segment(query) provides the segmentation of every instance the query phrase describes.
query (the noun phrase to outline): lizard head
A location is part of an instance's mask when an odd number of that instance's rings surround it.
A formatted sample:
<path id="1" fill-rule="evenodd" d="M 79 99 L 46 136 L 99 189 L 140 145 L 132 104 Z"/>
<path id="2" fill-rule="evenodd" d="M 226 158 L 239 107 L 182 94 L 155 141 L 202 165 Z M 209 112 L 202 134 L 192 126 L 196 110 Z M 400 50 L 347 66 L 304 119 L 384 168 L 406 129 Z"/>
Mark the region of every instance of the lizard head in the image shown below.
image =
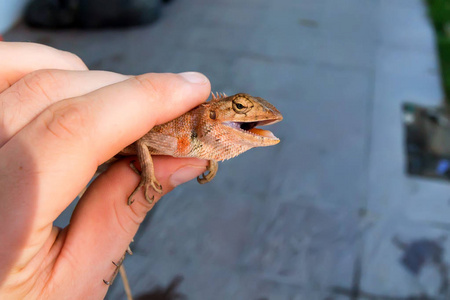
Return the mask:
<path id="1" fill-rule="evenodd" d="M 254 97 L 244 93 L 240 93 L 229 97 L 223 95 L 222 97 L 213 95 L 213 99 L 210 103 L 209 108 L 209 119 L 217 121 L 234 132 L 235 136 L 240 138 L 240 141 L 247 141 L 255 146 L 267 146 L 277 144 L 280 140 L 273 135 L 271 131 L 261 129 L 255 127 L 273 124 L 282 120 L 283 118 L 280 112 L 271 104 L 265 100 L 259 97 Z"/>

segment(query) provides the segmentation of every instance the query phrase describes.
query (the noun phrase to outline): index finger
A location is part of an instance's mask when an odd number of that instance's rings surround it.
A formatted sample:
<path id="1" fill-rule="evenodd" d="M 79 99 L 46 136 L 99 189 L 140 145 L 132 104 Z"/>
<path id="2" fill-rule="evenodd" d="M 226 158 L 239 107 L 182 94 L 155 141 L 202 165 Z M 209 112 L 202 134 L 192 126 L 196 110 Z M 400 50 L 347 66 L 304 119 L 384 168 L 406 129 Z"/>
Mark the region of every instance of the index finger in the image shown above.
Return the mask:
<path id="1" fill-rule="evenodd" d="M 0 42 L 0 92 L 1 92 L 8 88 L 25 75 L 31 72 L 42 69 L 84 70 L 88 69 L 81 59 L 74 54 L 47 46 L 34 43 L 18 42 Z"/>

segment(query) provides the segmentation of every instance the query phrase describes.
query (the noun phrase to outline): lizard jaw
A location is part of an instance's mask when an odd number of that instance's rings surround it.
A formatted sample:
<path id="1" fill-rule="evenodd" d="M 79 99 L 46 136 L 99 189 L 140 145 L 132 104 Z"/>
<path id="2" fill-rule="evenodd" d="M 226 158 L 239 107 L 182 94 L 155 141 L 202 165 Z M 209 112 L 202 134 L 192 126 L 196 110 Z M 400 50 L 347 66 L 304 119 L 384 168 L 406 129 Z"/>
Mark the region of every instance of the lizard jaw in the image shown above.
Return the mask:
<path id="1" fill-rule="evenodd" d="M 231 121 L 223 122 L 223 124 L 228 126 L 243 133 L 262 138 L 271 144 L 271 145 L 276 144 L 280 141 L 271 131 L 258 128 L 255 126 L 263 126 L 275 123 L 280 120 L 266 120 L 264 121 L 242 122 L 235 122 Z"/>

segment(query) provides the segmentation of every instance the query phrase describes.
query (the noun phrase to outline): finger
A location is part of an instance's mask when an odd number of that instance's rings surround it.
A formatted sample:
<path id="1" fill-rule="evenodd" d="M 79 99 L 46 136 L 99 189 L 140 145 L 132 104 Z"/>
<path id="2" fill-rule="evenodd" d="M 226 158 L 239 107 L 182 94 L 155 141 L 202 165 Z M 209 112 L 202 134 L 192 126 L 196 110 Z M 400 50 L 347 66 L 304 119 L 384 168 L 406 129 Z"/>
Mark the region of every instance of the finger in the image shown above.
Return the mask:
<path id="1" fill-rule="evenodd" d="M 2 109 L 2 116 L 0 124 L 0 147 L 5 143 L 22 128 L 42 112 L 45 108 L 58 101 L 65 99 L 83 95 L 105 86 L 119 82 L 130 78 L 130 76 L 109 72 L 99 71 L 74 71 L 52 70 L 39 70 L 26 75 L 9 88 L 0 94 L 0 106 Z"/>
<path id="2" fill-rule="evenodd" d="M 142 136 L 155 125 L 169 121 L 196 106 L 208 97 L 210 90 L 209 80 L 198 72 L 180 75 L 172 74 L 146 74 L 102 88 L 83 96 L 61 101 L 52 105 L 6 143 L 0 150 L 0 191 L 0 220 L 11 227 L 15 228 L 15 232 L 3 232 L 11 242 L 16 242 L 16 246 L 23 242 L 24 237 L 14 233 L 27 232 L 32 240 L 27 241 L 35 246 L 24 251 L 23 262 L 37 250 L 48 235 L 54 220 L 88 182 L 99 165 Z"/>
<path id="3" fill-rule="evenodd" d="M 131 205 L 127 205 L 127 199 L 139 182 L 139 176 L 134 173 L 129 166 L 130 158 L 117 163 L 97 178 L 80 201 L 71 219 L 61 256 L 69 260 L 57 262 L 55 272 L 60 272 L 66 274 L 87 274 L 84 282 L 78 282 L 81 286 L 94 282 L 99 282 L 97 292 L 106 292 L 106 285 L 101 284 L 103 279 L 110 280 L 115 268 L 111 261 L 118 262 L 130 243 L 144 218 L 146 214 L 155 204 L 149 204 L 144 198 L 143 192 L 136 196 L 136 201 Z M 195 178 L 203 173 L 206 169 L 207 161 L 190 158 L 179 158 L 155 156 L 154 161 L 156 176 L 164 188 L 164 194 L 172 190 L 174 186 Z M 155 193 L 155 203 L 162 195 Z M 70 277 L 62 280 L 74 281 Z M 85 249 L 91 249 L 88 253 Z"/>
<path id="4" fill-rule="evenodd" d="M 45 69 L 83 70 L 87 70 L 86 66 L 81 59 L 74 54 L 43 45 L 33 43 L 15 42 L 0 42 L 0 92 L 5 90 L 25 75 L 36 70 Z"/>

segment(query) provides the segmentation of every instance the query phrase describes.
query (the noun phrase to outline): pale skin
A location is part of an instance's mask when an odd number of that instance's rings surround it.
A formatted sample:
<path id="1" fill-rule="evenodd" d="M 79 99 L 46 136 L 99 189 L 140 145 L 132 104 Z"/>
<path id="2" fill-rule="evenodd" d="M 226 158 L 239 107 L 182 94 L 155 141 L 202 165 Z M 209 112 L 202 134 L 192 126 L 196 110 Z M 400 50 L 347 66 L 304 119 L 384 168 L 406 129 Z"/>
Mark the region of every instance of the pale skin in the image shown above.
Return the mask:
<path id="1" fill-rule="evenodd" d="M 161 197 L 178 185 L 202 174 L 206 169 L 207 161 L 193 158 L 154 157 L 155 174 L 163 188 L 163 194 L 155 193 L 155 200 L 152 205 L 146 201 L 142 192 L 136 194 L 132 205 L 127 205 L 127 199 L 141 179 L 129 166 L 132 157 L 118 161 L 96 179 L 80 200 L 68 227 L 60 230 L 51 224 L 87 184 L 99 165 L 142 136 L 154 126 L 174 119 L 206 100 L 210 93 L 210 83 L 206 77 L 198 73 L 168 74 L 146 74 L 138 76 L 127 76 L 109 72 L 89 71 L 81 60 L 72 54 L 36 44 L 0 42 L 0 246 L 0 299 L 65 299 L 69 294 L 72 299 L 103 299 L 109 287 L 102 280 L 109 280 L 116 267 L 111 263 L 121 258 L 147 213 Z"/>

